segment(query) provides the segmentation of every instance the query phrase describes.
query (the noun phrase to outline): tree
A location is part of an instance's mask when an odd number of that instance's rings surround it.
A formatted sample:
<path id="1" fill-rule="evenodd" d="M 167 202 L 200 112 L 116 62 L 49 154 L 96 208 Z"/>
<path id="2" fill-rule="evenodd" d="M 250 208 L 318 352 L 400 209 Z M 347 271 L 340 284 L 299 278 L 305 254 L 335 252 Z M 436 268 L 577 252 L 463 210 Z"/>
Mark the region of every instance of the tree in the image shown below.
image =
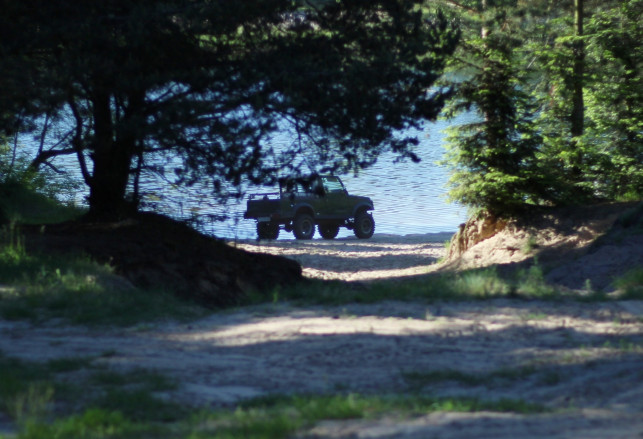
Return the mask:
<path id="1" fill-rule="evenodd" d="M 598 200 L 639 199 L 643 193 L 642 88 L 641 22 L 643 11 L 642 0 L 597 2 L 589 0 L 554 2 L 548 0 L 532 2 L 501 0 L 458 1 L 444 0 L 461 19 L 464 36 L 451 67 L 458 91 L 447 112 L 449 117 L 464 109 L 474 109 L 480 116 L 479 122 L 452 129 L 448 162 L 454 168 L 449 197 L 471 207 L 491 210 L 495 213 L 510 214 L 535 204 L 560 205 Z"/>
<path id="2" fill-rule="evenodd" d="M 566 200 L 618 199 L 622 197 L 637 198 L 641 196 L 641 149 L 640 134 L 641 71 L 641 32 L 639 23 L 642 17 L 643 2 L 637 1 L 577 2 L 572 5 L 565 5 L 563 10 L 552 10 L 543 17 L 541 28 L 535 30 L 547 36 L 533 42 L 532 51 L 536 58 L 535 66 L 541 73 L 536 96 L 541 105 L 538 123 L 543 133 L 543 156 L 548 162 L 548 167 L 567 181 Z"/>
<path id="3" fill-rule="evenodd" d="M 595 173 L 596 189 L 606 198 L 640 199 L 643 195 L 643 29 L 640 24 L 643 19 L 643 0 L 630 0 L 606 5 L 596 11 L 588 22 L 587 48 L 588 56 L 588 80 L 587 101 L 589 124 L 586 135 L 586 142 L 600 146 L 596 152 L 599 173 Z"/>
<path id="4" fill-rule="evenodd" d="M 450 199 L 477 209 L 483 209 L 497 215 L 513 214 L 527 206 L 551 200 L 554 196 L 553 184 L 539 164 L 539 150 L 542 140 L 533 123 L 536 106 L 526 91 L 526 75 L 519 75 L 521 41 L 517 34 L 525 11 L 513 1 L 494 2 L 492 6 L 483 1 L 467 2 L 463 16 L 464 26 L 468 31 L 451 66 L 456 83 L 456 93 L 446 112 L 446 117 L 451 118 L 463 111 L 475 110 L 480 120 L 452 128 L 448 141 L 448 153 L 446 162 L 452 169 L 449 195 Z M 465 3 L 457 3 L 462 9 Z"/>
<path id="5" fill-rule="evenodd" d="M 29 0 L 21 1 L 3 0 L 0 21 L 0 78 L 0 117 L 6 132 L 39 127 L 54 139 L 33 161 L 36 166 L 59 154 L 75 154 L 89 191 L 90 217 L 101 219 L 124 215 L 128 208 L 126 197 L 129 182 L 145 167 L 161 172 L 173 170 L 177 181 L 188 185 L 207 177 L 215 191 L 246 180 L 256 184 L 273 181 L 281 175 L 302 172 L 302 153 L 316 158 L 315 171 L 355 170 L 373 163 L 381 151 L 390 150 L 414 160 L 415 137 L 398 137 L 395 133 L 437 117 L 448 90 L 429 91 L 455 47 L 459 32 L 440 14 L 424 20 L 416 1 L 390 0 L 300 1 L 258 0 L 235 2 L 220 0 L 110 0 L 105 2 Z M 292 130 L 294 142 L 280 150 L 269 145 L 270 136 L 280 130 Z"/>

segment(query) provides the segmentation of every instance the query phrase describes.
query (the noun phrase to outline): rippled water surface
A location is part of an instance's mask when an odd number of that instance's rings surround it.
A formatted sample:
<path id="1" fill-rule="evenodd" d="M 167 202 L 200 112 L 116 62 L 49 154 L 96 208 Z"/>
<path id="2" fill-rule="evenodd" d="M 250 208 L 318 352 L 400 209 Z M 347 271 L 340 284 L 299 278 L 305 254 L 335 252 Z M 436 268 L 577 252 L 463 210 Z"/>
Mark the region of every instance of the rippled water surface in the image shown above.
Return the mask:
<path id="1" fill-rule="evenodd" d="M 345 185 L 350 194 L 372 197 L 375 207 L 373 214 L 376 224 L 376 233 L 394 234 L 399 235 L 444 232 L 456 232 L 458 225 L 466 221 L 466 208 L 445 201 L 446 185 L 449 176 L 446 168 L 437 164 L 444 156 L 444 129 L 449 125 L 444 120 L 434 123 L 426 124 L 424 132 L 419 134 L 420 144 L 415 151 L 421 159 L 421 163 L 413 163 L 409 161 L 394 163 L 395 156 L 388 154 L 382 156 L 374 166 L 360 172 L 357 177 L 350 175 L 342 176 Z M 236 218 L 212 227 L 216 236 L 246 238 L 255 236 L 255 221 L 241 218 L 245 208 L 246 198 L 240 204 L 232 206 L 230 212 Z M 352 232 L 341 228 L 339 237 L 352 236 Z M 280 238 L 293 239 L 292 234 L 282 231 Z M 454 122 L 460 123 L 470 116 L 466 115 Z"/>
<path id="2" fill-rule="evenodd" d="M 444 157 L 444 131 L 449 123 L 440 121 L 434 123 L 427 123 L 424 130 L 417 135 L 420 143 L 414 151 L 421 159 L 421 163 L 413 163 L 409 160 L 395 163 L 395 155 L 383 154 L 374 166 L 360 172 L 358 176 L 349 175 L 341 176 L 349 193 L 372 197 L 375 207 L 373 214 L 376 225 L 376 233 L 401 235 L 443 232 L 455 232 L 459 224 L 466 220 L 464 207 L 446 202 L 445 196 L 449 170 L 436 163 Z M 224 208 L 216 203 L 213 198 L 203 193 L 197 196 L 194 192 L 190 195 L 175 190 L 167 183 L 149 175 L 143 177 L 142 190 L 161 196 L 147 199 L 147 207 L 178 218 L 185 218 L 196 212 L 200 217 L 208 214 L 225 215 L 229 218 L 222 222 L 210 222 L 203 225 L 201 230 L 220 237 L 246 239 L 256 237 L 256 221 L 243 219 L 247 198 L 230 203 Z M 79 175 L 76 161 L 71 157 L 65 157 L 57 165 Z M 463 123 L 473 116 L 466 114 L 451 123 Z M 352 232 L 341 228 L 339 237 L 352 236 Z M 293 239 L 292 234 L 282 231 L 280 239 Z M 257 188 L 257 193 L 279 189 Z M 77 200 L 82 202 L 87 193 L 77 195 Z"/>

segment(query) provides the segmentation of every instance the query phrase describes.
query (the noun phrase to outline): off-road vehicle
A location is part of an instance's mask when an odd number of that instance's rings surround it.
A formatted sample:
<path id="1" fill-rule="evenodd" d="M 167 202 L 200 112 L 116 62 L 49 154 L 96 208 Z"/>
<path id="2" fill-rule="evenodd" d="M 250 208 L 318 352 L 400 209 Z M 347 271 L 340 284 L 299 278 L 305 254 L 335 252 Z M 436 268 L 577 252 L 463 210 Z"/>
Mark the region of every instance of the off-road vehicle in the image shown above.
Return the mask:
<path id="1" fill-rule="evenodd" d="M 257 231 L 258 239 L 277 239 L 281 228 L 288 232 L 292 232 L 297 239 L 312 239 L 316 225 L 320 235 L 325 239 L 332 239 L 336 237 L 341 226 L 353 231 L 356 237 L 362 239 L 370 238 L 374 234 L 375 224 L 370 211 L 374 210 L 373 201 L 368 197 L 349 195 L 340 178 L 336 176 L 316 176 L 306 179 L 286 179 L 280 181 L 279 192 L 251 194 L 247 202 L 247 208 L 243 218 L 257 220 Z"/>

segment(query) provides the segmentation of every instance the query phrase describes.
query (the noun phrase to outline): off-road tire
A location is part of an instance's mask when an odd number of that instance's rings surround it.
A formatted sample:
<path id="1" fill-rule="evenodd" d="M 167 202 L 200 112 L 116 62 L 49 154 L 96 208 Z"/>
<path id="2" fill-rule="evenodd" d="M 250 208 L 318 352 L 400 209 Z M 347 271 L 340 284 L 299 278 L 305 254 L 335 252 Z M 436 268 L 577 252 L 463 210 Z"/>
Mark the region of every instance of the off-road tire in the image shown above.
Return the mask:
<path id="1" fill-rule="evenodd" d="M 259 240 L 276 240 L 279 235 L 279 225 L 266 222 L 258 222 L 257 225 L 257 236 Z"/>
<path id="2" fill-rule="evenodd" d="M 354 228 L 354 233 L 357 238 L 362 239 L 367 239 L 371 237 L 374 233 L 375 229 L 375 223 L 372 215 L 366 212 L 361 212 L 355 217 Z"/>
<path id="3" fill-rule="evenodd" d="M 325 239 L 330 240 L 334 239 L 338 235 L 339 229 L 339 225 L 331 223 L 326 223 L 324 224 L 319 224 L 318 227 L 319 234 Z"/>
<path id="4" fill-rule="evenodd" d="M 313 237 L 315 230 L 315 225 L 313 217 L 308 214 L 300 214 L 295 217 L 293 225 L 293 233 L 296 239 L 303 240 L 309 240 Z"/>

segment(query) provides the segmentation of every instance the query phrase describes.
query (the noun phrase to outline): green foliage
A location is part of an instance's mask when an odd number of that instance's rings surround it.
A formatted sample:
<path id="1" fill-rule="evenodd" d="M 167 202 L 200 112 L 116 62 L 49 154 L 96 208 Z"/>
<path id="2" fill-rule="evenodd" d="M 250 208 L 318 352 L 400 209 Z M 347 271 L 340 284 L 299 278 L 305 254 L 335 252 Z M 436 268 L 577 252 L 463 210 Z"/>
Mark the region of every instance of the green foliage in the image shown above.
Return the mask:
<path id="1" fill-rule="evenodd" d="M 536 263 L 526 270 L 520 270 L 517 275 L 519 280 L 516 290 L 516 293 L 522 296 L 529 297 L 537 297 L 542 298 L 553 297 L 557 297 L 556 289 L 545 282 L 543 269 Z"/>
<path id="2" fill-rule="evenodd" d="M 187 414 L 186 407 L 154 397 L 153 392 L 173 390 L 177 386 L 172 380 L 157 373 L 140 370 L 122 373 L 104 371 L 101 366 L 94 365 L 92 358 L 62 358 L 43 363 L 34 363 L 7 358 L 0 354 L 0 412 L 4 412 L 15 421 L 18 429 L 17 438 L 40 439 L 53 438 L 86 439 L 111 438 L 138 438 L 173 437 L 162 425 L 184 419 Z M 77 372 L 75 383 L 78 389 L 67 390 L 69 372 Z"/>
<path id="3" fill-rule="evenodd" d="M 6 223 L 37 224 L 42 224 L 57 223 L 75 219 L 81 216 L 86 211 L 70 203 L 61 203 L 59 199 L 52 198 L 36 191 L 35 191 L 20 183 L 11 181 L 4 183 L 0 183 L 0 211 L 4 212 Z"/>
<path id="4" fill-rule="evenodd" d="M 517 400 L 482 401 L 472 398 L 437 398 L 414 395 L 410 396 L 372 396 L 355 394 L 326 396 L 281 396 L 262 398 L 245 403 L 232 412 L 221 411 L 214 414 L 206 414 L 202 422 L 205 428 L 193 437 L 200 438 L 233 438 L 242 437 L 265 438 L 289 438 L 300 429 L 310 427 L 323 420 L 344 419 L 368 419 L 377 418 L 385 414 L 404 418 L 438 411 L 457 412 L 473 412 L 486 410 L 493 411 L 527 413 L 536 413 L 544 411 L 542 407 Z"/>
<path id="5" fill-rule="evenodd" d="M 569 3 L 533 2 L 487 2 L 485 10 L 480 2 L 461 2 L 467 7 L 456 9 L 463 23 L 464 39 L 451 63 L 452 77 L 458 90 L 446 116 L 450 117 L 463 109 L 474 109 L 479 115 L 479 122 L 451 129 L 447 162 L 453 169 L 449 197 L 475 209 L 485 209 L 498 214 L 510 215 L 533 204 L 559 205 L 583 203 L 598 199 L 635 200 L 642 198 L 641 178 L 643 174 L 642 103 L 642 40 L 640 23 L 643 18 L 643 3 L 639 0 L 585 3 L 585 35 L 579 33 L 573 22 L 573 9 Z M 584 119 L 579 120 L 579 98 L 584 98 Z M 583 97 L 577 93 L 582 82 Z"/>
<path id="6" fill-rule="evenodd" d="M 524 92 L 525 83 L 518 73 L 517 50 L 521 47 L 513 34 L 516 25 L 511 20 L 512 10 L 501 14 L 499 8 L 479 12 L 479 21 L 470 20 L 471 25 L 478 29 L 478 35 L 469 35 L 460 49 L 459 62 L 453 63 L 452 68 L 459 72 L 460 80 L 455 83 L 456 93 L 445 113 L 447 118 L 451 118 L 463 111 L 474 109 L 479 116 L 479 121 L 451 128 L 447 147 L 448 151 L 446 162 L 452 169 L 449 195 L 450 199 L 476 209 L 484 209 L 497 215 L 512 214 L 524 209 L 529 205 L 549 202 L 556 197 L 554 189 L 555 182 L 544 167 L 540 165 L 539 149 L 543 141 L 533 123 L 535 106 L 528 94 Z"/>
<path id="7" fill-rule="evenodd" d="M 61 176 L 48 169 L 37 171 L 29 167 L 25 157 L 18 155 L 16 151 L 0 143 L 0 225 L 16 223 L 31 224 L 41 224 L 61 222 L 79 217 L 84 211 L 74 205 L 73 197 L 79 186 L 69 176 Z"/>
<path id="8" fill-rule="evenodd" d="M 106 394 L 94 401 L 94 404 L 102 410 L 109 412 L 123 413 L 125 418 L 130 421 L 137 422 L 147 422 L 151 421 L 168 422 L 178 421 L 184 417 L 187 413 L 187 409 L 177 403 L 170 401 L 165 401 L 152 395 L 150 391 L 144 390 L 125 390 L 121 389 L 115 390 L 107 390 Z"/>
<path id="9" fill-rule="evenodd" d="M 37 386 L 44 388 L 51 388 L 51 375 L 49 371 L 45 366 L 38 364 L 26 364 L 17 360 L 7 358 L 0 352 L 0 410 L 11 410 L 15 415 L 17 406 L 13 403 L 18 398 L 26 398 L 20 395 L 26 395 L 34 392 Z"/>
<path id="10" fill-rule="evenodd" d="M 5 266 L 11 270 L 13 267 L 28 259 L 24 244 L 19 232 L 17 232 L 15 225 L 9 224 L 0 228 L 0 267 Z"/>
<path id="11" fill-rule="evenodd" d="M 8 208 L 10 212 L 14 210 L 19 215 L 24 214 L 20 210 L 20 204 L 35 204 L 36 202 L 45 208 L 45 212 L 52 209 L 53 205 L 62 203 L 71 210 L 73 206 L 74 198 L 81 185 L 68 174 L 55 172 L 51 167 L 37 169 L 31 166 L 29 157 L 19 145 L 11 146 L 7 143 L 2 143 L 0 139 L 0 208 Z M 38 215 L 34 208 L 30 215 Z"/>
<path id="12" fill-rule="evenodd" d="M 640 23 L 643 11 L 642 3 L 638 0 L 620 2 L 606 2 L 586 8 L 585 33 L 584 37 L 573 37 L 571 16 L 563 11 L 549 12 L 534 29 L 534 34 L 542 38 L 532 38 L 527 54 L 534 57 L 535 75 L 533 80 L 535 96 L 542 103 L 538 123 L 542 130 L 544 141 L 542 157 L 550 168 L 568 182 L 562 200 L 579 202 L 591 198 L 630 200 L 640 199 L 643 151 L 641 135 L 641 83 L 642 77 Z M 584 135 L 572 138 L 570 120 L 572 109 L 572 84 L 574 80 L 573 52 L 580 42 L 584 45 L 586 74 L 582 76 L 585 106 Z"/>
<path id="13" fill-rule="evenodd" d="M 57 420 L 50 424 L 37 419 L 32 420 L 23 426 L 18 436 L 18 439 L 43 439 L 47 438 L 76 439 L 119 438 L 136 437 L 134 433 L 141 433 L 140 428 L 136 428 L 133 424 L 127 421 L 121 413 L 117 412 L 113 412 L 97 409 L 91 409 L 79 415 L 74 415 L 64 419 Z"/>
<path id="14" fill-rule="evenodd" d="M 587 41 L 589 74 L 589 86 L 586 90 L 589 124 L 585 142 L 595 145 L 596 165 L 600 173 L 594 178 L 601 194 L 611 199 L 634 200 L 643 198 L 643 30 L 640 24 L 643 20 L 643 2 L 639 0 L 627 0 L 613 6 L 596 11 L 589 20 Z"/>

